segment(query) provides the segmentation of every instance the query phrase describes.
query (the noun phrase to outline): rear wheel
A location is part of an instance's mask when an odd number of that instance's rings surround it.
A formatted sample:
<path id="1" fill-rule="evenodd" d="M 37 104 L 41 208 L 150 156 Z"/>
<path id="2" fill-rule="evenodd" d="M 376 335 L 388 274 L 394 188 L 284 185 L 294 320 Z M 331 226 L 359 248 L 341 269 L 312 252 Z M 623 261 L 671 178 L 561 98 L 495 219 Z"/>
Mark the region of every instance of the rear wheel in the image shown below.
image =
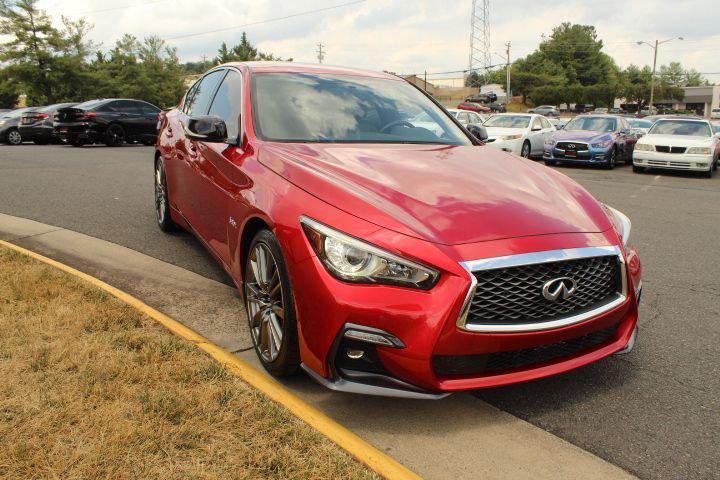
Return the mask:
<path id="1" fill-rule="evenodd" d="M 712 166 L 711 165 L 707 172 L 703 172 L 703 176 L 706 178 L 712 178 L 714 170 Z"/>
<path id="2" fill-rule="evenodd" d="M 125 132 L 121 125 L 116 124 L 112 124 L 107 127 L 105 134 L 105 144 L 110 147 L 122 146 L 125 140 Z"/>
<path id="3" fill-rule="evenodd" d="M 288 271 L 277 238 L 268 230 L 261 230 L 252 241 L 245 265 L 243 287 L 248 320 L 254 347 L 263 366 L 274 376 L 287 376 L 297 372 L 300 364 L 300 360 L 294 299 Z"/>
<path id="4" fill-rule="evenodd" d="M 22 137 L 20 133 L 17 129 L 12 129 L 7 132 L 6 138 L 9 145 L 20 145 L 22 142 Z"/>

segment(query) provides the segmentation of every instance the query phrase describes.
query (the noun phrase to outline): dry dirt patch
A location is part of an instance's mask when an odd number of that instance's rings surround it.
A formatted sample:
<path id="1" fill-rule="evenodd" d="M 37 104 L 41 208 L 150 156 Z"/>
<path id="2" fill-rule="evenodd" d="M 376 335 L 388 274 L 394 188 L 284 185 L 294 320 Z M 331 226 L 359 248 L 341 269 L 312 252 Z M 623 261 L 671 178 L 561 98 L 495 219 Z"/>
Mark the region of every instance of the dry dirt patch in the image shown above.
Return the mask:
<path id="1" fill-rule="evenodd" d="M 178 479 L 220 478 L 247 479 L 270 478 L 375 478 L 374 474 L 330 441 L 249 386 L 187 342 L 168 333 L 150 319 L 110 295 L 71 276 L 15 252 L 0 247 L 0 478 L 122 479 L 127 478 Z"/>

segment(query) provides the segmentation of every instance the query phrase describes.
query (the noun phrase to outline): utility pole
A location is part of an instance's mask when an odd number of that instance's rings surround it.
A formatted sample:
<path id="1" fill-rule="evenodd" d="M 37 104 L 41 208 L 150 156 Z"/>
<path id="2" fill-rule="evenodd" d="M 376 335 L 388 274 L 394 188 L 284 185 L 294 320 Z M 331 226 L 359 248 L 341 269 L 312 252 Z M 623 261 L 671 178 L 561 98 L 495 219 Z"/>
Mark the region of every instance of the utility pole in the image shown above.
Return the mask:
<path id="1" fill-rule="evenodd" d="M 427 70 L 425 70 L 424 73 L 424 91 L 427 91 Z"/>
<path id="2" fill-rule="evenodd" d="M 655 78 L 656 73 L 657 53 L 659 45 L 678 39 L 679 40 L 683 40 L 683 37 L 674 37 L 669 39 L 661 41 L 655 40 L 654 45 L 648 42 L 644 41 L 638 41 L 637 43 L 638 45 L 645 44 L 652 48 L 654 52 L 653 66 L 651 80 L 651 86 L 650 99 L 648 109 L 649 114 L 652 115 L 652 111 L 654 98 Z"/>
<path id="3" fill-rule="evenodd" d="M 318 50 L 318 56 L 317 56 L 319 65 L 320 64 L 322 64 L 325 56 L 325 52 L 323 52 L 323 47 L 325 46 L 321 43 L 319 43 L 317 44 Z"/>
<path id="4" fill-rule="evenodd" d="M 511 94 L 510 87 L 510 83 L 511 79 L 510 70 L 511 65 L 510 62 L 510 49 L 511 43 L 509 40 L 506 44 L 506 56 L 507 60 L 506 69 L 506 107 L 508 107 L 510 103 Z"/>

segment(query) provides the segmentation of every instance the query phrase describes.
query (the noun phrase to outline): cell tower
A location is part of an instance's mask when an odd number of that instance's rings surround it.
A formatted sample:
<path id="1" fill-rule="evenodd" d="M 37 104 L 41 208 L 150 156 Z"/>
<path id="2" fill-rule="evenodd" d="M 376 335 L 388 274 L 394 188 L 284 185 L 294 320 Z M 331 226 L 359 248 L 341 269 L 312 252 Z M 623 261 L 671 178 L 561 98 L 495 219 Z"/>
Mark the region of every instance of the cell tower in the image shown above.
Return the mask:
<path id="1" fill-rule="evenodd" d="M 479 69 L 487 69 L 491 66 L 491 61 L 489 29 L 489 0 L 472 0 L 470 49 L 468 69 L 471 71 Z"/>

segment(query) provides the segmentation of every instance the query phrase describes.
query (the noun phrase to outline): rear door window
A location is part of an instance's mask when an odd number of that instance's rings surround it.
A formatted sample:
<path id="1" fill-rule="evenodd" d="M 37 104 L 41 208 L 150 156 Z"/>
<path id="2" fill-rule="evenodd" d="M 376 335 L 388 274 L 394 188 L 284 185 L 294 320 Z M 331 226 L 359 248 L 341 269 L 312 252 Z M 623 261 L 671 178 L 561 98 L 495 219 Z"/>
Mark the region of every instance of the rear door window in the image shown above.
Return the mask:
<path id="1" fill-rule="evenodd" d="M 201 116 L 207 114 L 218 85 L 225 74 L 225 69 L 214 71 L 208 74 L 202 79 L 190 101 L 186 113 L 190 116 Z"/>
<path id="2" fill-rule="evenodd" d="M 116 111 L 120 113 L 131 114 L 141 114 L 141 111 L 138 105 L 138 102 L 127 100 L 120 100 L 114 103 L 117 103 L 114 107 Z"/>

